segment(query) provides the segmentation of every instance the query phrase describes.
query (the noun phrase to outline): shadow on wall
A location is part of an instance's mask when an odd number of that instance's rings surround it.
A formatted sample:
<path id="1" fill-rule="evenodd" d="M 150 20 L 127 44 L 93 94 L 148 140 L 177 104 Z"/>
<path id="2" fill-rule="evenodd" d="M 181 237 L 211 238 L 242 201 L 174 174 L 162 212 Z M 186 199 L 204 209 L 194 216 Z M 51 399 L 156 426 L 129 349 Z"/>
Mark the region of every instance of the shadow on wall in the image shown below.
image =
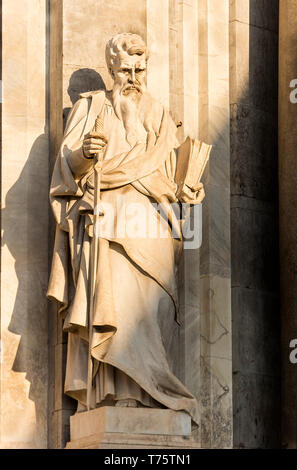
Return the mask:
<path id="1" fill-rule="evenodd" d="M 88 68 L 84 68 L 76 71 L 72 74 L 69 81 L 69 85 L 67 91 L 73 106 L 78 100 L 80 93 L 102 89 L 106 89 L 105 84 L 100 74 L 94 70 Z M 69 113 L 71 108 L 68 107 L 63 109 L 63 116 L 64 128 Z"/>
<path id="2" fill-rule="evenodd" d="M 18 282 L 17 292 L 12 315 L 8 331 L 20 336 L 20 340 L 12 368 L 14 372 L 26 373 L 26 378 L 30 383 L 29 398 L 35 403 L 36 417 L 36 429 L 35 436 L 30 436 L 33 441 L 32 445 L 38 447 L 45 447 L 47 438 L 46 434 L 47 406 L 46 400 L 47 394 L 48 362 L 47 341 L 48 337 L 47 318 L 47 302 L 45 295 L 47 284 L 47 266 L 48 260 L 47 249 L 47 216 L 43 213 L 48 211 L 47 178 L 47 164 L 44 160 L 48 158 L 48 137 L 43 133 L 34 142 L 20 176 L 8 192 L 5 199 L 5 207 L 1 212 L 3 234 L 2 246 L 6 245 L 15 261 L 15 270 Z M 20 421 L 16 426 L 25 426 L 20 415 Z M 42 166 L 45 170 L 44 178 L 41 174 Z M 24 436 L 28 438 L 24 428 Z M 27 394 L 25 388 L 23 394 Z"/>

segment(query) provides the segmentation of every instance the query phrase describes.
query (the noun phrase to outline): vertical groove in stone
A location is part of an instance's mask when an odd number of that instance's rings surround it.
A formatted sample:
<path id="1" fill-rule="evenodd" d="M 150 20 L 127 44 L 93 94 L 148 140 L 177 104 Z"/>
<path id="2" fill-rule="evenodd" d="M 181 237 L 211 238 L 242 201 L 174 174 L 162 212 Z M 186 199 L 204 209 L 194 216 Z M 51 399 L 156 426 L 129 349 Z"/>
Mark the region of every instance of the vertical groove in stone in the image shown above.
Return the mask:
<path id="1" fill-rule="evenodd" d="M 50 181 L 54 165 L 62 139 L 63 133 L 63 0 L 50 0 L 48 10 L 49 18 L 49 118 L 50 140 L 49 173 L 49 183 Z M 63 362 L 62 355 L 57 356 L 57 344 L 62 343 L 62 324 L 58 316 L 56 303 L 50 301 L 49 306 L 49 370 L 50 378 L 49 383 L 48 430 L 48 448 L 63 448 L 63 424 L 61 419 L 57 419 L 57 395 L 63 396 L 62 376 L 59 381 L 58 379 L 62 374 Z M 50 269 L 53 249 L 55 229 L 55 221 L 50 209 L 49 240 L 49 267 Z"/>
<path id="2" fill-rule="evenodd" d="M 203 177 L 206 195 L 203 205 L 203 235 L 200 253 L 201 318 L 201 446 L 209 448 L 228 448 L 233 446 L 232 399 L 232 350 L 230 259 L 230 155 L 229 42 L 229 2 L 216 0 L 198 0 L 199 45 L 199 137 L 213 146 L 209 163 Z"/>
<path id="3" fill-rule="evenodd" d="M 172 40 L 170 47 L 170 109 L 176 123 L 182 123 L 178 130 L 178 138 L 181 143 L 188 135 L 193 138 L 198 137 L 198 24 L 197 1 L 170 1 L 170 36 Z M 186 386 L 200 402 L 200 306 L 199 283 L 199 248 L 189 248 L 185 242 L 183 255 L 179 267 L 179 274 L 180 282 L 179 289 L 182 324 L 180 331 L 180 365 L 181 377 Z M 194 224 L 194 210 L 196 215 L 195 224 L 197 232 L 202 227 L 197 228 L 199 207 L 191 210 L 191 219 Z M 197 433 L 195 432 L 195 440 L 200 442 L 200 425 Z M 198 233 L 194 235 L 198 238 Z"/>
<path id="4" fill-rule="evenodd" d="M 180 81 L 178 74 L 179 73 L 178 60 L 178 0 L 169 0 L 169 108 L 175 121 L 177 122 L 181 120 L 181 113 L 179 109 L 179 104 L 177 88 L 178 84 Z"/>
<path id="5" fill-rule="evenodd" d="M 63 84 L 63 16 L 63 0 L 51 0 L 49 12 L 50 16 L 50 139 L 51 171 L 52 169 L 61 143 L 63 132 L 63 117 L 62 110 L 63 102 L 62 100 L 63 92 L 62 88 Z"/>
<path id="6" fill-rule="evenodd" d="M 148 47 L 150 51 L 150 56 L 148 70 L 147 82 L 148 88 L 153 97 L 162 103 L 165 107 L 169 108 L 169 0 L 162 0 L 162 3 L 158 0 L 146 0 L 146 19 L 147 35 L 146 39 Z"/>
<path id="7" fill-rule="evenodd" d="M 198 84 L 199 97 L 198 108 L 199 138 L 207 143 L 208 139 L 208 122 L 209 118 L 208 103 L 208 75 L 209 77 L 208 68 L 208 36 L 207 29 L 208 31 L 207 15 L 208 13 L 206 0 L 198 0 L 198 62 L 199 60 L 198 71 L 199 75 Z"/>

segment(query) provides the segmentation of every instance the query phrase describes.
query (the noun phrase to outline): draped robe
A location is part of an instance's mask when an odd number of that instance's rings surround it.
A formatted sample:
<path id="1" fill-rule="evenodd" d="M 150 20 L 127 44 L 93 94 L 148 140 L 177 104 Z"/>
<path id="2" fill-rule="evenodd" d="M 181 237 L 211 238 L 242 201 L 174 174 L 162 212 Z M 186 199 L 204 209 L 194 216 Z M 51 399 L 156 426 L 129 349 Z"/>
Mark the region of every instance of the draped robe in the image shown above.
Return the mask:
<path id="1" fill-rule="evenodd" d="M 176 264 L 182 248 L 182 241 L 179 223 L 170 203 L 176 203 L 176 185 L 174 179 L 176 160 L 176 128 L 168 112 L 158 103 L 151 98 L 148 102 L 150 118 L 142 130 L 142 139 L 133 147 L 127 143 L 123 122 L 115 115 L 111 100 L 104 91 L 86 93 L 73 107 L 68 118 L 63 140 L 53 173 L 50 194 L 51 203 L 57 224 L 51 274 L 47 295 L 58 302 L 60 312 L 64 319 L 64 330 L 68 332 L 68 344 L 65 385 L 64 391 L 82 404 L 86 403 L 89 344 L 89 327 L 92 329 L 91 354 L 95 364 L 93 378 L 93 407 L 127 398 L 135 399 L 144 406 L 169 408 L 173 410 L 185 410 L 196 423 L 198 419 L 197 401 L 176 376 L 174 356 L 179 327 Z M 82 155 L 82 143 L 85 135 L 93 129 L 95 120 L 99 113 L 104 119 L 104 132 L 108 140 L 101 173 L 100 195 L 104 210 L 113 212 L 113 231 L 100 232 L 93 323 L 89 325 L 90 291 L 90 250 L 93 233 L 94 179 L 93 163 Z M 127 219 L 126 213 L 130 203 L 142 208 L 139 217 L 139 226 L 149 228 L 153 220 L 158 228 L 153 237 L 143 233 L 138 236 L 123 229 Z M 167 215 L 165 218 L 153 203 L 158 203 Z M 173 229 L 179 234 L 175 237 L 171 236 Z"/>

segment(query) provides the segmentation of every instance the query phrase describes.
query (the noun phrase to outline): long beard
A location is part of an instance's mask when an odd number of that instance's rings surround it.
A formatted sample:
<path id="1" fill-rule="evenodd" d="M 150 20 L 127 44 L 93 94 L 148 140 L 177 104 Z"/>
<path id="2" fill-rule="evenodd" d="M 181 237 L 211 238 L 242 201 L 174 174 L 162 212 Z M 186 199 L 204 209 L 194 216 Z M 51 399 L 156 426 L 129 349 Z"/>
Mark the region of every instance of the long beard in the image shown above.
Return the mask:
<path id="1" fill-rule="evenodd" d="M 142 86 L 141 92 L 135 92 L 125 95 L 121 93 L 121 87 L 115 82 L 112 93 L 114 110 L 117 116 L 123 123 L 126 133 L 126 139 L 129 144 L 133 147 L 141 138 L 141 134 L 142 136 L 144 131 L 143 122 L 143 117 L 144 113 L 143 106 L 143 94 L 146 90 Z"/>

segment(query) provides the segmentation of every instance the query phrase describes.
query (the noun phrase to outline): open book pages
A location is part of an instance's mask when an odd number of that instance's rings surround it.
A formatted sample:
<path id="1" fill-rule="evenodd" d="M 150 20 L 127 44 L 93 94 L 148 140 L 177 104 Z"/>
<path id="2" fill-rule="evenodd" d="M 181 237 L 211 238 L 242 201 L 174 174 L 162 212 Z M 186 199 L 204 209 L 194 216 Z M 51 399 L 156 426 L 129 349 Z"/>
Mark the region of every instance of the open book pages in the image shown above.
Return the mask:
<path id="1" fill-rule="evenodd" d="M 198 140 L 187 137 L 184 143 L 178 148 L 177 163 L 175 178 L 175 180 L 178 186 L 177 196 L 181 201 L 183 198 L 183 192 L 189 196 L 197 191 L 197 186 L 200 181 L 208 161 L 212 146 Z"/>

